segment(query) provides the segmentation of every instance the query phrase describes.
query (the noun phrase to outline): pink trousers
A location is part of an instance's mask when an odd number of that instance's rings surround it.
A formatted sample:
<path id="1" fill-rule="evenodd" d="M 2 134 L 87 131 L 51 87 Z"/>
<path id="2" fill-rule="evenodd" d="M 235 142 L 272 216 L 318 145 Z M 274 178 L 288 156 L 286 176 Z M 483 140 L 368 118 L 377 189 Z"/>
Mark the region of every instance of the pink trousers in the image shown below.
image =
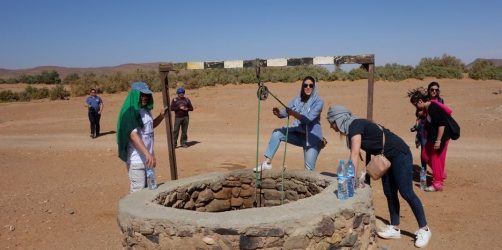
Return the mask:
<path id="1" fill-rule="evenodd" d="M 444 146 L 442 150 L 434 150 L 434 142 L 428 140 L 425 146 L 425 150 L 422 150 L 422 154 L 421 157 L 431 166 L 433 178 L 432 185 L 437 190 L 443 190 L 443 182 L 447 177 L 445 169 L 446 157 L 447 150 L 448 148 L 449 140 L 444 141 Z"/>

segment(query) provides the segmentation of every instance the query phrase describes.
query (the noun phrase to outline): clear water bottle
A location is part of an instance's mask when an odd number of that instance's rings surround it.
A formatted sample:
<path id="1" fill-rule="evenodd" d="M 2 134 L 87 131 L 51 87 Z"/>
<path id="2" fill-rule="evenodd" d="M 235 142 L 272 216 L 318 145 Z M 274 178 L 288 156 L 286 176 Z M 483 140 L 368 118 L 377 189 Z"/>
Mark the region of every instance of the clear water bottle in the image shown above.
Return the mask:
<path id="1" fill-rule="evenodd" d="M 422 166 L 420 172 L 420 186 L 422 190 L 425 190 L 426 186 L 427 188 L 426 173 L 426 167 Z"/>
<path id="2" fill-rule="evenodd" d="M 355 167 L 351 159 L 349 159 L 347 165 L 346 169 L 347 175 L 347 184 L 348 188 L 347 189 L 348 197 L 353 197 L 354 195 L 355 190 L 356 186 L 355 175 Z"/>
<path id="3" fill-rule="evenodd" d="M 337 180 L 338 184 L 337 193 L 337 198 L 341 200 L 344 200 L 348 198 L 347 187 L 348 187 L 347 183 L 347 179 L 346 172 L 344 164 L 344 160 L 340 160 L 337 170 Z"/>
<path id="4" fill-rule="evenodd" d="M 146 168 L 147 185 L 150 190 L 153 190 L 157 188 L 155 173 L 155 172 L 154 168 Z"/>

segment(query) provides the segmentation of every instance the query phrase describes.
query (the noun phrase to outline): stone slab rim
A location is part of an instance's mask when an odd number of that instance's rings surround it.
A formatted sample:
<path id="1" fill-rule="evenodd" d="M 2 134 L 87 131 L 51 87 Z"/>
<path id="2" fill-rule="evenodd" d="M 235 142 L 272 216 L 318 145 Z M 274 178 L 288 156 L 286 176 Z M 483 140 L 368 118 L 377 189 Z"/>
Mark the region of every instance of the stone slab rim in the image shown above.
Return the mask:
<path id="1" fill-rule="evenodd" d="M 287 170 L 290 174 L 304 176 L 315 179 L 327 180 L 331 183 L 322 191 L 316 195 L 278 206 L 240 209 L 222 212 L 200 212 L 169 207 L 152 202 L 159 193 L 172 191 L 181 186 L 185 186 L 198 181 L 211 181 L 219 178 L 231 176 L 233 174 L 245 173 L 252 170 L 240 170 L 229 172 L 215 172 L 167 182 L 162 185 L 156 190 L 150 190 L 146 189 L 127 196 L 120 200 L 118 208 L 118 224 L 123 228 L 130 226 L 131 220 L 142 219 L 146 221 L 144 227 L 152 227 L 156 224 L 175 224 L 193 228 L 205 228 L 209 229 L 220 228 L 232 228 L 236 230 L 245 230 L 249 228 L 266 226 L 277 227 L 290 226 L 297 223 L 317 223 L 325 215 L 330 215 L 358 205 L 360 210 L 371 210 L 374 208 L 367 206 L 367 198 L 371 199 L 371 190 L 369 186 L 357 190 L 357 195 L 350 199 L 341 201 L 336 198 L 336 177 L 329 176 L 315 172 L 309 172 L 297 170 Z M 265 171 L 264 174 L 277 174 L 273 171 Z"/>

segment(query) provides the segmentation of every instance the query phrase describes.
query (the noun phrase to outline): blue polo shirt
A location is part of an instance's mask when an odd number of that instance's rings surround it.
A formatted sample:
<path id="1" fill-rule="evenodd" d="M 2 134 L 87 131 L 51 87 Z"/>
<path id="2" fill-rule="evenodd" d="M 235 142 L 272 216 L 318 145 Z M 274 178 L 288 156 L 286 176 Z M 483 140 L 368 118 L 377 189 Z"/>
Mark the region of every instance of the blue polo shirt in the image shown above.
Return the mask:
<path id="1" fill-rule="evenodd" d="M 86 104 L 90 106 L 94 111 L 99 112 L 100 110 L 100 105 L 102 102 L 101 98 L 98 96 L 92 97 L 94 96 L 88 96 L 86 100 Z"/>

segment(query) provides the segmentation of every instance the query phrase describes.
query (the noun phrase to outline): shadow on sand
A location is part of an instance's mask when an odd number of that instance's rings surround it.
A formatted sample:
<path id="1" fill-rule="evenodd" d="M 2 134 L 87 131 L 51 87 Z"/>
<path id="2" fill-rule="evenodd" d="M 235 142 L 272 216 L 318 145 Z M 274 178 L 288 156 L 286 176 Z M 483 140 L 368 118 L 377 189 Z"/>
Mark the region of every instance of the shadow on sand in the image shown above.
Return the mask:
<path id="1" fill-rule="evenodd" d="M 116 134 L 116 131 L 112 130 L 110 131 L 104 132 L 99 134 L 99 136 L 97 138 L 111 134 Z"/>

